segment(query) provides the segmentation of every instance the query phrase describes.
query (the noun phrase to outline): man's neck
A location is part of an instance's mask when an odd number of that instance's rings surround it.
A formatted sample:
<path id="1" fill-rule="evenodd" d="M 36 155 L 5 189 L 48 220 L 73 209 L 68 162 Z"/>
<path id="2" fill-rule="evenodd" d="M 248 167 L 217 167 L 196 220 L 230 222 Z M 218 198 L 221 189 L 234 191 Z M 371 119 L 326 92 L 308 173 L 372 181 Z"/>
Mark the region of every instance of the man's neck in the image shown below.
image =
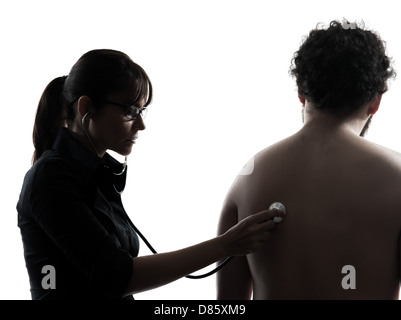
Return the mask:
<path id="1" fill-rule="evenodd" d="M 306 132 L 312 131 L 321 135 L 331 134 L 335 132 L 339 133 L 352 134 L 360 136 L 364 129 L 368 119 L 365 115 L 364 110 L 361 111 L 346 117 L 342 116 L 339 116 L 328 111 L 322 110 L 317 109 L 313 104 L 306 102 L 304 109 L 304 126 L 302 130 Z"/>

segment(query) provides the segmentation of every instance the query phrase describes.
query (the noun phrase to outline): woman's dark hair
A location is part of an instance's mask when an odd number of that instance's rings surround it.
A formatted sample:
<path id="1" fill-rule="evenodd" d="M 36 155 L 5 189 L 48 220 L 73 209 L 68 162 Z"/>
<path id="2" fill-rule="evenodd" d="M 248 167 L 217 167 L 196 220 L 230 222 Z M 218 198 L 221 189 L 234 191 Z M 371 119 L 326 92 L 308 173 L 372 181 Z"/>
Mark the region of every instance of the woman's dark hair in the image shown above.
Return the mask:
<path id="1" fill-rule="evenodd" d="M 88 51 L 78 60 L 72 68 L 68 76 L 59 77 L 51 81 L 45 89 L 39 102 L 36 115 L 33 132 L 33 142 L 35 149 L 32 161 L 34 164 L 44 151 L 51 148 L 60 128 L 64 126 L 69 122 L 74 120 L 76 111 L 75 105 L 81 96 L 88 96 L 94 99 L 105 99 L 109 94 L 124 92 L 128 90 L 135 93 L 135 100 L 132 104 L 136 104 L 145 99 L 145 108 L 151 103 L 152 97 L 152 86 L 149 78 L 145 71 L 138 65 L 132 61 L 130 57 L 123 53 L 118 51 L 106 49 Z"/>
<path id="2" fill-rule="evenodd" d="M 347 116 L 374 98 L 388 91 L 387 80 L 396 75 L 391 65 L 391 59 L 386 56 L 384 43 L 377 34 L 353 23 L 332 21 L 327 29 L 322 29 L 318 27 L 310 32 L 309 35 L 294 55 L 291 63 L 290 74 L 295 77 L 299 95 L 311 101 L 317 108 L 331 111 L 336 114 Z"/>

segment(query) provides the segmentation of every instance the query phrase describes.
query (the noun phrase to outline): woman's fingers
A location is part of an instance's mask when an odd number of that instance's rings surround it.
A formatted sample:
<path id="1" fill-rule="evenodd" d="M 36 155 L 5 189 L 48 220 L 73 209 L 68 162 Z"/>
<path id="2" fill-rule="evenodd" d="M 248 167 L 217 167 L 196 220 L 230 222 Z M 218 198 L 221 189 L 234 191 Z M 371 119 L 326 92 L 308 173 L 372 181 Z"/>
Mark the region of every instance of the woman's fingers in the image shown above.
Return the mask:
<path id="1" fill-rule="evenodd" d="M 230 243 L 232 252 L 235 252 L 231 255 L 242 255 L 251 253 L 256 251 L 271 237 L 271 231 L 276 227 L 276 223 L 272 220 L 276 217 L 284 217 L 284 212 L 275 209 L 273 210 L 265 210 L 249 216 L 227 231 L 226 234 L 233 239 Z"/>
<path id="2" fill-rule="evenodd" d="M 269 220 L 273 220 L 276 217 L 284 218 L 284 213 L 285 212 L 274 209 L 272 210 L 265 210 L 252 215 L 247 218 L 248 219 L 253 222 L 258 224 L 266 222 Z"/>

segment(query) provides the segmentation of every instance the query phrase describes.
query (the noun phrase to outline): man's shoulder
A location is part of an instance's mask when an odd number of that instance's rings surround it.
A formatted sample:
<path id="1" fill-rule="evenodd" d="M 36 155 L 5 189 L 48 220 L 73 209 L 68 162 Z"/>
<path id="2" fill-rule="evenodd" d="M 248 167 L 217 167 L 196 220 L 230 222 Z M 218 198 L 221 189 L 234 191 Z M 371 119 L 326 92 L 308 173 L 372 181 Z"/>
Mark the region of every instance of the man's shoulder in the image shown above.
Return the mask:
<path id="1" fill-rule="evenodd" d="M 378 162 L 387 163 L 391 165 L 396 169 L 401 170 L 401 153 L 395 150 L 380 144 L 367 140 L 363 142 L 364 146 L 363 151 L 365 151 L 367 156 L 369 155 Z"/>
<path id="2" fill-rule="evenodd" d="M 401 152 L 381 144 L 376 143 L 372 141 L 366 140 L 364 139 L 366 143 L 367 144 L 371 146 L 373 148 L 388 154 L 389 155 L 395 156 L 401 158 Z"/>

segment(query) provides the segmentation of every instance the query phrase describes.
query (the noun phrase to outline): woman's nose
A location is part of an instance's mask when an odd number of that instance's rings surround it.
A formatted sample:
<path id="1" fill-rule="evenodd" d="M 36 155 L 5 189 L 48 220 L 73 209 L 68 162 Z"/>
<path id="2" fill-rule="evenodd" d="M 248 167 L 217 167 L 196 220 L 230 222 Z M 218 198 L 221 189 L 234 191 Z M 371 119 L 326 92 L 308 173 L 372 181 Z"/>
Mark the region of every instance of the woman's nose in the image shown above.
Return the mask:
<path id="1" fill-rule="evenodd" d="M 133 121 L 133 125 L 132 128 L 136 130 L 142 130 L 146 129 L 146 127 L 144 123 L 143 119 L 141 115 L 137 115 L 139 116 Z"/>

